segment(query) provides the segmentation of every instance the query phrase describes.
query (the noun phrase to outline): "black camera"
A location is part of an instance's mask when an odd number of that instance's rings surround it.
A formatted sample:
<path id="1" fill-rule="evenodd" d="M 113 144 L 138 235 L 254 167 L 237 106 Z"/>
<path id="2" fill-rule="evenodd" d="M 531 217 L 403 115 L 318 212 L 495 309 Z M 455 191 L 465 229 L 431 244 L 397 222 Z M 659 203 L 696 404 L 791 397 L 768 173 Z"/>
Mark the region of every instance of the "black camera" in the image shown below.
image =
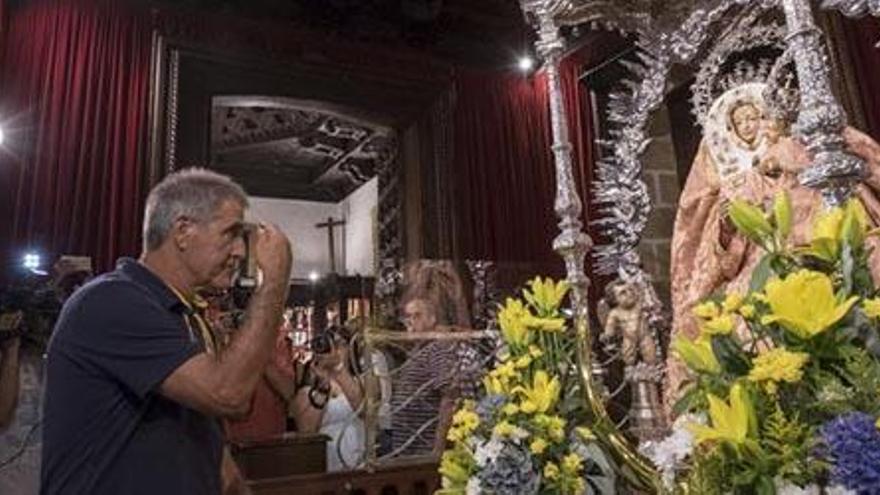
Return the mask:
<path id="1" fill-rule="evenodd" d="M 338 338 L 338 331 L 333 327 L 329 327 L 315 333 L 309 344 L 311 351 L 316 354 L 328 354 L 333 350 Z"/>
<path id="2" fill-rule="evenodd" d="M 241 261 L 233 282 L 233 286 L 238 289 L 250 290 L 251 291 L 257 288 L 261 281 L 261 274 L 257 264 L 255 249 L 256 245 L 256 233 L 258 226 L 252 223 L 244 223 L 242 230 L 242 236 L 246 247 L 244 257 Z"/>

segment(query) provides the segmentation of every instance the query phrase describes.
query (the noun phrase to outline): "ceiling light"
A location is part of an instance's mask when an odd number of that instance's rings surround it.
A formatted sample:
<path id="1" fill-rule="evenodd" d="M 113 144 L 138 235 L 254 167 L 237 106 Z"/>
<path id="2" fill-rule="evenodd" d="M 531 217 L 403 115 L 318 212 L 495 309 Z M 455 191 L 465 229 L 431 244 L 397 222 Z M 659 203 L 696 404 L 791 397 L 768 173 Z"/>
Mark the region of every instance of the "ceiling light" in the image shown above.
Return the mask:
<path id="1" fill-rule="evenodd" d="M 28 270 L 34 271 L 40 269 L 41 259 L 39 254 L 32 253 L 28 253 L 24 255 L 23 262 L 23 267 Z"/>
<path id="2" fill-rule="evenodd" d="M 529 56 L 522 56 L 518 61 L 518 67 L 521 71 L 526 72 L 530 71 L 534 65 L 534 60 Z"/>
<path id="3" fill-rule="evenodd" d="M 313 271 L 309 273 L 308 277 L 310 281 L 315 282 L 319 280 L 320 279 L 320 275 L 318 272 L 314 271 Z"/>

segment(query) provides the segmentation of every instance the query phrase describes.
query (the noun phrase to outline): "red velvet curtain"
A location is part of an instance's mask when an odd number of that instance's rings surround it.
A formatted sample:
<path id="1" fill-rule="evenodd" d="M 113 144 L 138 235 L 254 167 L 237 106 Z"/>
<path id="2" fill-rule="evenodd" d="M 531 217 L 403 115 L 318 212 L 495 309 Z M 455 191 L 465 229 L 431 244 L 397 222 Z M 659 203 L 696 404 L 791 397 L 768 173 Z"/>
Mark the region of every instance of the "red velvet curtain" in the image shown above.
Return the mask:
<path id="1" fill-rule="evenodd" d="M 455 146 L 453 173 L 458 253 L 464 258 L 489 259 L 505 262 L 527 263 L 542 271 L 560 273 L 562 261 L 552 249 L 552 240 L 558 233 L 558 221 L 553 210 L 555 195 L 555 169 L 550 147 L 552 142 L 546 75 L 542 71 L 529 78 L 512 70 L 505 72 L 460 71 L 456 79 Z M 567 113 L 575 176 L 584 206 L 585 230 L 590 216 L 590 187 L 595 153 L 589 93 L 577 80 L 584 67 L 596 62 L 608 53 L 593 44 L 589 44 L 567 57 L 560 63 L 560 79 Z"/>
<path id="2" fill-rule="evenodd" d="M 5 259 L 16 257 L 27 248 L 50 256 L 66 253 L 91 255 L 98 269 L 109 269 L 117 255 L 138 253 L 146 139 L 151 42 L 151 24 L 149 12 L 129 10 L 116 0 L 37 0 L 8 13 L 8 30 L 3 48 L 4 69 L 0 100 L 9 132 L 3 160 L 5 195 Z"/>
<path id="3" fill-rule="evenodd" d="M 864 112 L 868 128 L 863 130 L 876 139 L 880 139 L 880 50 L 874 46 L 880 41 L 880 21 L 872 17 L 867 17 L 861 19 L 847 20 L 844 32 L 846 37 L 845 45 L 850 52 L 853 60 L 857 61 L 853 68 L 860 89 L 859 95 Z"/>
<path id="4" fill-rule="evenodd" d="M 462 71 L 456 75 L 456 108 L 454 116 L 454 143 L 453 178 L 456 213 L 458 251 L 463 258 L 524 262 L 552 261 L 553 255 L 549 242 L 556 230 L 553 213 L 554 181 L 550 143 L 548 96 L 543 76 L 528 78 L 512 71 L 503 73 Z"/>

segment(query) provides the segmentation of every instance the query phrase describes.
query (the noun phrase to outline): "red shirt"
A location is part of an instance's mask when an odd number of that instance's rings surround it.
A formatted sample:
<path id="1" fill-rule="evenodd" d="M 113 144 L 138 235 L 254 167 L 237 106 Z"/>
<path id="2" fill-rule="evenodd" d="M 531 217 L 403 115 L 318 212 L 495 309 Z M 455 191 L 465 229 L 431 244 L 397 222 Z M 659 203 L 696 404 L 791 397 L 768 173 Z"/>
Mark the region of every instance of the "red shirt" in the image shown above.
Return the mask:
<path id="1" fill-rule="evenodd" d="M 250 413 L 246 418 L 239 420 L 228 420 L 227 425 L 227 436 L 230 441 L 252 440 L 263 439 L 279 435 L 286 431 L 287 405 L 283 398 L 273 388 L 264 374 L 256 387 L 252 400 Z M 279 329 L 276 341 L 274 359 L 267 365 L 274 367 L 293 382 L 294 373 L 290 343 L 287 339 L 288 325 L 282 325 Z"/>

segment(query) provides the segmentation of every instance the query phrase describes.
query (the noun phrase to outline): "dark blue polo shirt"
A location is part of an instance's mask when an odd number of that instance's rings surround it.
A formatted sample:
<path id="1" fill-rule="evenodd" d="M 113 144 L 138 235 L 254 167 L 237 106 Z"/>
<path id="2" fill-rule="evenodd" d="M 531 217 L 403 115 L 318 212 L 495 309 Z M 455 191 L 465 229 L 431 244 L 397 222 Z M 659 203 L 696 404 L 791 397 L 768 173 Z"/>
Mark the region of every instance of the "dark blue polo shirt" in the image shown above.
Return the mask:
<path id="1" fill-rule="evenodd" d="M 186 308 L 159 278 L 134 259 L 121 259 L 115 271 L 99 277 L 76 292 L 64 306 L 48 349 L 42 456 L 41 493 L 48 495 L 136 495 L 219 494 L 222 433 L 217 420 L 159 395 L 158 387 L 171 372 L 204 348 L 198 336 L 190 331 L 183 316 Z"/>

